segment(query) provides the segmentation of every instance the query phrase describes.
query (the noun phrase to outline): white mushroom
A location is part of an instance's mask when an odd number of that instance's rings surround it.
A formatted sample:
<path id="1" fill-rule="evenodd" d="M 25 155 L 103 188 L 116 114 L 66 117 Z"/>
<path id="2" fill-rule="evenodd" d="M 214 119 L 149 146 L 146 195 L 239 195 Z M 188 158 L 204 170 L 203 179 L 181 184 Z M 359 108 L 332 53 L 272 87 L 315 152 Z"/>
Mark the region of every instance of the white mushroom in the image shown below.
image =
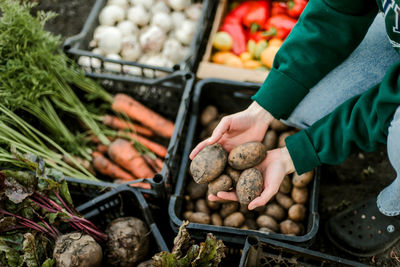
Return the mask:
<path id="1" fill-rule="evenodd" d="M 168 0 L 168 3 L 171 8 L 177 11 L 179 11 L 183 10 L 189 6 L 191 2 L 191 0 Z"/>
<path id="2" fill-rule="evenodd" d="M 164 46 L 162 52 L 162 56 L 173 62 L 173 64 L 177 64 L 182 58 L 182 46 L 181 44 L 178 40 L 171 38 L 164 43 Z"/>
<path id="3" fill-rule="evenodd" d="M 162 1 L 158 1 L 158 2 L 154 4 L 155 5 L 151 8 L 151 12 L 154 14 L 158 12 L 170 13 L 171 11 L 169 7 L 166 3 Z"/>
<path id="4" fill-rule="evenodd" d="M 159 27 L 165 31 L 166 32 L 168 32 L 172 27 L 173 26 L 171 18 L 167 13 L 162 12 L 158 12 L 153 15 L 151 23 L 152 24 Z"/>
<path id="5" fill-rule="evenodd" d="M 200 19 L 202 12 L 202 4 L 200 3 L 195 3 L 189 6 L 189 7 L 185 9 L 185 14 L 188 18 L 192 20 L 197 21 Z"/>
<path id="6" fill-rule="evenodd" d="M 176 38 L 183 44 L 188 45 L 190 45 L 194 35 L 196 26 L 196 23 L 191 20 L 188 20 L 188 19 L 184 21 L 181 26 L 175 33 Z"/>
<path id="7" fill-rule="evenodd" d="M 121 70 L 121 65 L 116 63 L 108 62 L 104 62 L 104 68 L 107 70 L 114 72 L 120 72 Z M 120 60 L 122 58 L 117 54 L 108 54 L 106 57 L 110 59 L 116 60 Z"/>
<path id="8" fill-rule="evenodd" d="M 96 69 L 100 68 L 101 64 L 101 61 L 97 58 L 90 57 L 86 56 L 82 56 L 78 58 L 78 63 L 84 70 L 88 71 L 92 71 L 91 67 Z"/>
<path id="9" fill-rule="evenodd" d="M 132 8 L 128 9 L 127 16 L 128 20 L 132 21 L 134 23 L 139 26 L 143 26 L 149 23 L 150 19 L 150 15 L 149 14 L 143 6 L 139 5 L 138 6 L 130 7 Z"/>
<path id="10" fill-rule="evenodd" d="M 122 35 L 120 31 L 115 27 L 110 26 L 102 30 L 100 34 L 99 32 L 98 39 L 98 46 L 104 53 L 105 54 L 111 54 L 115 53 L 116 54 L 120 52 L 121 46 Z"/>
<path id="11" fill-rule="evenodd" d="M 125 10 L 119 6 L 117 5 L 109 5 L 104 7 L 101 11 L 99 15 L 99 21 L 100 25 L 113 26 L 120 21 L 124 20 L 125 16 Z"/>
<path id="12" fill-rule="evenodd" d="M 115 5 L 119 6 L 124 9 L 126 9 L 129 7 L 129 3 L 128 0 L 108 0 L 107 5 Z"/>
<path id="13" fill-rule="evenodd" d="M 159 52 L 163 46 L 164 43 L 166 39 L 166 35 L 164 31 L 160 28 L 157 26 L 152 25 L 140 36 L 140 44 L 142 48 L 145 52 Z"/>
<path id="14" fill-rule="evenodd" d="M 175 11 L 170 14 L 172 22 L 174 26 L 174 28 L 179 28 L 182 24 L 184 20 L 185 22 L 186 17 L 185 17 L 184 13 L 177 11 Z"/>
<path id="15" fill-rule="evenodd" d="M 125 20 L 121 22 L 117 25 L 117 27 L 120 31 L 123 37 L 125 36 L 136 35 L 138 34 L 139 30 L 137 26 L 131 21 L 129 20 Z"/>
<path id="16" fill-rule="evenodd" d="M 136 61 L 141 55 L 142 54 L 142 50 L 138 41 L 136 37 L 134 36 L 127 36 L 122 39 L 121 57 L 125 60 L 130 61 Z"/>
<path id="17" fill-rule="evenodd" d="M 136 6 L 140 5 L 144 7 L 148 10 L 150 10 L 154 4 L 154 0 L 130 0 L 132 6 Z"/>

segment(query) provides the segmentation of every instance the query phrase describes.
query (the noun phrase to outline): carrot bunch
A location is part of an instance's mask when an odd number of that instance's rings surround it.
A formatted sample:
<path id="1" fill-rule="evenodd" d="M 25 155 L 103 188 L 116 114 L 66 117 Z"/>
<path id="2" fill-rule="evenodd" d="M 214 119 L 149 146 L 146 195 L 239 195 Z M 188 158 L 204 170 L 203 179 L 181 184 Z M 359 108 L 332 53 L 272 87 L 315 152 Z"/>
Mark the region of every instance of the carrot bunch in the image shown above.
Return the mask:
<path id="1" fill-rule="evenodd" d="M 105 115 L 102 119 L 103 124 L 116 130 L 114 135 L 109 137 L 111 142 L 107 147 L 103 144 L 98 144 L 96 150 L 92 154 L 92 163 L 95 170 L 101 174 L 112 178 L 116 183 L 132 181 L 141 178 L 152 178 L 155 174 L 160 172 L 164 164 L 163 160 L 167 154 L 167 148 L 153 140 L 156 137 L 166 139 L 171 139 L 174 129 L 174 123 L 127 95 L 123 94 L 118 94 L 114 96 L 111 108 L 118 115 Z M 136 183 L 132 185 L 146 188 L 150 188 L 150 185 L 146 183 Z M 128 120 L 120 118 L 125 116 Z"/>

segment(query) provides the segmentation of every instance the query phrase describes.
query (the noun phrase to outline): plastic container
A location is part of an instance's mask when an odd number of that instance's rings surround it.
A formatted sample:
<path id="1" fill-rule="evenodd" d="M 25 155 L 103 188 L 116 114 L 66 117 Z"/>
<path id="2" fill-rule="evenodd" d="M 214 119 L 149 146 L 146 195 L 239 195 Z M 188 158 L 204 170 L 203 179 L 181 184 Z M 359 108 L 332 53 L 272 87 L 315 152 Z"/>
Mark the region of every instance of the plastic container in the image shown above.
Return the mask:
<path id="1" fill-rule="evenodd" d="M 163 251 L 169 251 L 165 241 L 155 221 L 147 203 L 140 191 L 134 188 L 130 188 L 125 186 L 117 186 L 115 189 L 100 195 L 90 200 L 83 204 L 76 207 L 76 210 L 87 219 L 94 223 L 100 230 L 104 231 L 109 223 L 113 220 L 122 217 L 132 216 L 140 219 L 144 221 L 149 229 L 149 233 L 151 236 L 149 250 L 147 257 L 148 260 L 156 253 Z"/>
<path id="2" fill-rule="evenodd" d="M 361 263 L 311 250 L 285 243 L 270 239 L 262 238 L 262 239 L 255 236 L 249 236 L 246 240 L 242 253 L 239 267 L 278 266 L 288 266 L 286 267 L 294 266 L 352 266 L 363 267 L 368 266 Z"/>
<path id="3" fill-rule="evenodd" d="M 217 1 L 209 0 L 203 0 L 202 13 L 200 18 L 197 23 L 196 30 L 187 55 L 180 63 L 170 68 L 150 66 L 131 61 L 108 59 L 102 56 L 96 55 L 89 51 L 89 43 L 93 36 L 95 28 L 99 25 L 98 19 L 99 13 L 106 4 L 108 0 L 97 0 L 94 5 L 80 33 L 67 39 L 63 45 L 64 51 L 77 62 L 80 56 L 86 56 L 90 58 L 89 66 L 85 69 L 87 73 L 104 73 L 108 72 L 118 76 L 132 76 L 138 79 L 144 79 L 148 78 L 153 79 L 162 76 L 168 75 L 177 70 L 187 70 L 195 72 L 204 50 L 206 41 L 206 36 L 210 30 L 216 6 Z M 105 70 L 104 65 L 109 63 L 116 63 L 111 69 L 118 68 L 114 71 Z M 122 66 L 131 66 L 127 68 L 122 68 Z M 95 60 L 96 64 L 93 63 Z"/>
<path id="4" fill-rule="evenodd" d="M 253 101 L 249 98 L 259 89 L 260 85 L 251 83 L 230 81 L 217 79 L 205 79 L 196 84 L 193 96 L 193 107 L 191 110 L 187 136 L 174 195 L 171 196 L 168 210 L 171 220 L 171 225 L 175 232 L 181 223 L 184 204 L 184 195 L 187 183 L 190 177 L 188 170 L 190 163 L 189 155 L 194 146 L 200 141 L 197 137 L 200 125 L 199 122 L 200 111 L 207 105 L 215 105 L 219 111 L 229 114 L 240 111 L 246 108 Z M 319 216 L 317 210 L 319 186 L 319 169 L 316 169 L 313 182 L 309 184 L 308 216 L 305 220 L 305 234 L 300 236 L 290 236 L 282 234 L 268 234 L 264 232 L 253 230 L 246 230 L 230 227 L 209 225 L 205 224 L 191 223 L 187 227 L 191 235 L 198 238 L 204 238 L 206 233 L 211 232 L 224 241 L 224 242 L 243 245 L 248 235 L 255 235 L 261 237 L 265 237 L 300 244 L 304 246 L 310 246 L 318 230 L 319 224 Z"/>
<path id="5" fill-rule="evenodd" d="M 164 165 L 160 173 L 149 179 L 138 179 L 131 183 L 145 182 L 151 184 L 151 189 L 140 189 L 140 191 L 158 198 L 162 198 L 166 196 L 166 188 L 170 188 L 170 181 L 176 178 L 172 177 L 177 173 L 181 159 L 181 152 L 183 149 L 183 127 L 187 117 L 194 80 L 194 76 L 191 72 L 178 71 L 166 77 L 152 80 L 137 80 L 131 77 L 118 77 L 106 74 L 88 74 L 88 76 L 96 80 L 109 92 L 113 94 L 118 93 L 124 93 L 129 95 L 149 108 L 175 123 L 173 135 L 169 141 L 164 139 L 152 139 L 168 148 L 168 152 L 164 161 Z M 106 183 L 111 183 L 112 181 L 100 176 L 98 178 Z M 115 186 L 113 183 L 110 187 Z"/>

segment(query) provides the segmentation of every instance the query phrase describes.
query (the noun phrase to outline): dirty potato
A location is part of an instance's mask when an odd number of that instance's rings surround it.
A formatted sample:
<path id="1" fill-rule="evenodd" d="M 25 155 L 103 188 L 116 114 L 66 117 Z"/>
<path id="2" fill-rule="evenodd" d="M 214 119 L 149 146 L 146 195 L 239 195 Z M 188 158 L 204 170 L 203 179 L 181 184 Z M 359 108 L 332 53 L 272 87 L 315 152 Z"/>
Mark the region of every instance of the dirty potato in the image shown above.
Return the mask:
<path id="1" fill-rule="evenodd" d="M 228 158 L 228 164 L 235 169 L 240 170 L 248 169 L 257 165 L 265 158 L 266 154 L 266 149 L 265 145 L 259 142 L 248 142 L 237 146 L 230 151 Z"/>
<path id="2" fill-rule="evenodd" d="M 223 222 L 224 226 L 234 227 L 238 228 L 242 226 L 244 224 L 245 220 L 245 218 L 243 214 L 239 212 L 235 212 L 226 217 Z"/>
<path id="3" fill-rule="evenodd" d="M 236 202 L 230 202 L 222 204 L 220 212 L 221 217 L 224 218 L 238 210 L 239 206 L 240 205 Z"/>
<path id="4" fill-rule="evenodd" d="M 278 132 L 281 132 L 287 130 L 289 127 L 283 123 L 279 120 L 278 119 L 274 119 L 269 126 L 272 130 L 274 130 Z"/>
<path id="5" fill-rule="evenodd" d="M 271 203 L 267 205 L 266 208 L 265 214 L 272 217 L 276 220 L 279 221 L 283 220 L 286 216 L 286 212 L 279 204 L 275 203 Z"/>
<path id="6" fill-rule="evenodd" d="M 223 191 L 229 191 L 230 188 L 231 190 L 232 184 L 232 180 L 228 175 L 224 174 L 222 174 L 217 178 L 212 181 L 208 184 L 208 190 L 209 194 L 211 194 L 216 195 L 218 192 Z"/>
<path id="7" fill-rule="evenodd" d="M 193 212 L 187 215 L 187 220 L 191 221 L 190 222 L 202 224 L 209 224 L 210 222 L 210 216 L 208 214 L 201 212 Z"/>
<path id="8" fill-rule="evenodd" d="M 207 190 L 208 186 L 207 184 L 200 184 L 196 183 L 193 179 L 191 179 L 186 188 L 187 191 L 191 199 L 194 200 L 204 197 L 205 194 Z"/>
<path id="9" fill-rule="evenodd" d="M 286 194 L 290 193 L 292 186 L 291 180 L 289 176 L 287 174 L 283 179 L 279 189 L 279 192 Z"/>
<path id="10" fill-rule="evenodd" d="M 221 216 L 217 213 L 213 213 L 211 216 L 211 224 L 218 226 L 222 226 L 223 225 L 223 221 Z"/>
<path id="11" fill-rule="evenodd" d="M 266 227 L 270 229 L 275 232 L 279 231 L 279 226 L 275 219 L 270 216 L 266 215 L 262 215 L 258 217 L 256 221 L 257 225 L 261 228 L 262 227 Z"/>
<path id="12" fill-rule="evenodd" d="M 298 223 L 291 221 L 293 220 L 288 219 L 280 223 L 280 229 L 281 233 L 285 234 L 298 235 L 301 233 L 301 228 Z"/>
<path id="13" fill-rule="evenodd" d="M 280 148 L 286 146 L 285 140 L 287 137 L 292 135 L 296 133 L 295 131 L 286 131 L 288 132 L 283 132 L 279 135 L 278 142 L 278 148 Z"/>
<path id="14" fill-rule="evenodd" d="M 259 170 L 255 168 L 250 168 L 243 171 L 240 177 L 236 186 L 236 192 L 238 199 L 240 203 L 246 205 L 248 204 L 262 193 L 264 180 Z"/>
<path id="15" fill-rule="evenodd" d="M 305 218 L 306 214 L 306 207 L 302 204 L 295 204 L 289 208 L 288 213 L 288 218 L 296 222 L 300 222 L 301 221 Z"/>
<path id="16" fill-rule="evenodd" d="M 273 130 L 268 130 L 266 133 L 262 142 L 266 147 L 267 150 L 270 150 L 276 148 L 278 137 L 277 133 Z"/>
<path id="17" fill-rule="evenodd" d="M 208 214 L 210 214 L 210 212 L 209 208 L 205 199 L 198 199 L 195 204 L 195 211 L 198 212 L 202 212 Z"/>
<path id="18" fill-rule="evenodd" d="M 310 171 L 308 172 L 301 174 L 303 175 L 298 175 L 296 171 L 293 175 L 292 182 L 295 187 L 304 187 L 308 185 L 312 180 L 314 175 L 314 171 Z"/>
<path id="19" fill-rule="evenodd" d="M 227 160 L 227 153 L 220 144 L 213 144 L 206 147 L 200 151 L 192 161 L 190 165 L 190 172 L 195 182 L 199 184 L 202 184 L 210 182 L 219 176 L 223 171 L 225 167 Z"/>
<path id="20" fill-rule="evenodd" d="M 278 192 L 276 195 L 276 200 L 279 205 L 286 209 L 289 209 L 294 203 L 293 199 L 286 195 L 282 193 Z"/>
<path id="21" fill-rule="evenodd" d="M 308 191 L 307 187 L 293 187 L 291 194 L 291 196 L 293 200 L 295 203 L 304 204 L 307 202 L 308 198 Z"/>
<path id="22" fill-rule="evenodd" d="M 241 172 L 232 168 L 232 167 L 228 165 L 226 168 L 226 173 L 232 180 L 233 185 L 236 186 L 237 182 L 239 179 Z"/>

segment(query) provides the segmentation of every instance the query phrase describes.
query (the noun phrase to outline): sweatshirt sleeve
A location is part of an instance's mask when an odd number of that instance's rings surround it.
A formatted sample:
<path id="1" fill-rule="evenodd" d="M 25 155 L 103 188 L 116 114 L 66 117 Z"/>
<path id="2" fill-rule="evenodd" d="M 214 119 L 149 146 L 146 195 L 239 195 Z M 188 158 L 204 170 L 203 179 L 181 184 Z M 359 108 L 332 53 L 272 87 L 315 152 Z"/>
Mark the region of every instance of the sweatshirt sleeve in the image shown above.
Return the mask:
<path id="1" fill-rule="evenodd" d="M 388 132 L 388 128 L 395 112 L 400 103 L 400 61 L 392 66 L 387 72 L 382 82 L 363 93 L 350 99 L 342 104 L 331 113 L 318 121 L 306 130 L 303 130 L 285 139 L 287 147 L 296 169 L 299 174 L 309 171 L 323 163 L 330 164 L 337 164 L 343 161 L 353 152 L 360 149 L 366 151 L 375 151 L 379 144 L 385 144 Z"/>
<path id="2" fill-rule="evenodd" d="M 358 45 L 362 40 L 378 11 L 377 3 L 373 0 L 310 0 L 297 23 L 275 57 L 273 67 L 261 87 L 252 99 L 266 109 L 277 119 L 286 119 L 311 88 L 331 70 L 342 62 Z"/>

